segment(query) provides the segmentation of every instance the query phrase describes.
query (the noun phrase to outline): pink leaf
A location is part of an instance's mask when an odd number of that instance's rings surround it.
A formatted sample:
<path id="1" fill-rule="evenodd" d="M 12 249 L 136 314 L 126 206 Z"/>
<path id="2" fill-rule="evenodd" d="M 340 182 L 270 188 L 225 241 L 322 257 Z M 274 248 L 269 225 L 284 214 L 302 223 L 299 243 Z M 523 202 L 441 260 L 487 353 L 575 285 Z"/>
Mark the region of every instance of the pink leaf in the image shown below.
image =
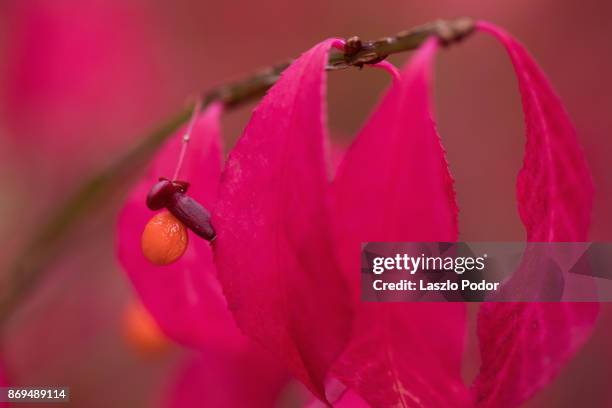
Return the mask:
<path id="1" fill-rule="evenodd" d="M 282 388 L 287 384 L 288 376 L 284 370 L 259 349 L 247 349 L 242 352 L 236 353 L 215 352 L 205 351 L 200 355 L 195 357 L 181 370 L 166 399 L 164 406 L 171 408 L 186 408 L 199 407 L 222 408 L 269 408 L 277 405 Z"/>
<path id="2" fill-rule="evenodd" d="M 357 292 L 360 266 L 360 243 L 370 241 L 457 241 L 457 210 L 452 182 L 441 144 L 433 122 L 430 107 L 431 70 L 437 46 L 436 40 L 431 39 L 420 49 L 384 98 L 346 154 L 333 184 L 334 216 L 339 251 L 345 272 L 352 279 L 355 296 Z M 334 374 L 351 389 L 373 406 L 430 407 L 461 406 L 467 404 L 468 393 L 459 376 L 465 335 L 465 306 L 461 304 L 359 303 L 355 329 L 349 348 L 334 368 Z"/>
<path id="3" fill-rule="evenodd" d="M 132 191 L 119 217 L 118 232 L 118 253 L 120 261 L 145 305 L 166 335 L 174 340 L 187 345 L 200 347 L 205 344 L 215 343 L 226 346 L 243 341 L 227 308 L 218 283 L 215 278 L 210 244 L 190 232 L 188 249 L 181 259 L 169 266 L 155 266 L 145 259 L 141 251 L 141 236 L 145 225 L 154 214 L 145 206 L 145 199 L 149 190 L 157 181 L 159 177 L 172 177 L 181 146 L 184 129 L 172 137 L 158 154 L 147 173 Z M 198 119 L 193 129 L 188 152 L 183 167 L 181 178 L 192 182 L 188 194 L 210 209 L 215 200 L 221 169 L 221 158 L 219 118 L 221 110 L 220 105 L 212 105 Z"/>
<path id="4" fill-rule="evenodd" d="M 345 154 L 346 150 L 346 145 L 336 142 L 330 143 L 329 156 L 330 173 L 334 176 Z"/>
<path id="5" fill-rule="evenodd" d="M 479 29 L 493 35 L 505 46 L 510 56 L 518 78 L 525 119 L 527 141 L 523 167 L 518 175 L 517 192 L 519 212 L 526 229 L 528 241 L 547 242 L 583 241 L 587 239 L 593 195 L 593 188 L 590 174 L 573 126 L 558 97 L 533 59 L 519 43 L 502 30 L 488 23 L 478 23 Z M 474 387 L 479 406 L 494 407 L 509 407 L 518 406 L 551 381 L 561 367 L 589 337 L 598 312 L 598 305 L 593 303 L 566 303 L 558 304 L 536 303 L 493 303 L 481 305 L 478 330 L 482 359 L 481 371 L 475 382 Z"/>
<path id="6" fill-rule="evenodd" d="M 370 406 L 357 394 L 342 384 L 336 381 L 327 384 L 326 387 L 327 393 L 334 408 L 370 408 Z M 324 408 L 327 406 L 319 400 L 314 399 L 305 403 L 304 408 Z"/>
<path id="7" fill-rule="evenodd" d="M 213 245 L 220 279 L 230 307 L 242 331 L 267 349 L 277 353 L 295 376 L 324 401 L 324 380 L 330 366 L 344 348 L 350 331 L 352 314 L 348 288 L 337 268 L 330 237 L 327 202 L 328 178 L 326 173 L 324 113 L 325 68 L 330 47 L 334 40 L 327 40 L 315 46 L 292 64 L 257 107 L 241 139 L 229 157 L 223 176 L 219 202 L 213 216 L 213 222 L 219 234 Z"/>

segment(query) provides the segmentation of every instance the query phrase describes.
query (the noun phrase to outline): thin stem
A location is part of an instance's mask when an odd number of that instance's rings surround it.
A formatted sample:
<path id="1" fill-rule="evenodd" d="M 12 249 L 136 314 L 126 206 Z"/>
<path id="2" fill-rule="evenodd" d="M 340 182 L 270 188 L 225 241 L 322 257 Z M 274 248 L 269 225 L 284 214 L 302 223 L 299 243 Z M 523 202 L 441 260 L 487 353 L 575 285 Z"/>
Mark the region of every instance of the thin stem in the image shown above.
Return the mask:
<path id="1" fill-rule="evenodd" d="M 180 112 L 146 136 L 115 161 L 85 182 L 56 209 L 41 226 L 37 233 L 17 257 L 2 285 L 3 290 L 0 294 L 0 324 L 4 323 L 20 303 L 25 300 L 40 281 L 48 267 L 69 247 L 68 242 L 71 235 L 81 223 L 92 217 L 98 210 L 117 200 L 119 193 L 124 193 L 126 188 L 168 137 L 190 118 L 194 118 L 193 112 L 201 110 L 194 104 Z M 467 17 L 455 20 L 430 23 L 396 35 L 373 41 L 362 41 L 356 37 L 349 38 L 345 43 L 343 52 L 334 51 L 330 54 L 328 70 L 336 70 L 377 64 L 390 55 L 416 49 L 430 36 L 436 35 L 444 46 L 459 41 L 474 31 L 474 22 Z M 290 65 L 289 61 L 264 70 L 243 80 L 216 88 L 202 95 L 202 109 L 214 101 L 221 101 L 227 110 L 244 104 L 260 97 L 277 81 L 281 73 Z M 191 130 L 188 130 L 182 151 L 186 148 Z M 182 159 L 178 158 L 177 175 L 180 170 Z"/>
<path id="2" fill-rule="evenodd" d="M 172 180 L 177 180 L 181 171 L 186 154 L 189 143 L 191 138 L 191 134 L 199 113 L 201 110 L 202 102 L 199 98 L 195 104 L 192 113 L 191 117 L 184 135 L 182 139 L 181 148 L 175 171 Z"/>

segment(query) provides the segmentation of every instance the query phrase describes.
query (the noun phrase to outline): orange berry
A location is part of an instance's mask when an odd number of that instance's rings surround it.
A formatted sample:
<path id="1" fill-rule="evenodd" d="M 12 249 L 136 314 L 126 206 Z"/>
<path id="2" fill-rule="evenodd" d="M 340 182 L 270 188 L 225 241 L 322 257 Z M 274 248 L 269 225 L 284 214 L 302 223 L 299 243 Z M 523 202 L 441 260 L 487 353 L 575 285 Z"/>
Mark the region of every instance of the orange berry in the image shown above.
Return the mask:
<path id="1" fill-rule="evenodd" d="M 140 354 L 144 356 L 151 356 L 160 354 L 168 349 L 169 342 L 153 318 L 139 301 L 132 301 L 126 308 L 123 317 L 123 333 L 127 343 L 135 349 Z"/>
<path id="2" fill-rule="evenodd" d="M 168 265 L 178 260 L 184 253 L 188 244 L 188 238 L 186 226 L 170 213 L 165 211 L 155 215 L 146 225 L 142 234 L 141 247 L 145 258 L 155 265 Z"/>

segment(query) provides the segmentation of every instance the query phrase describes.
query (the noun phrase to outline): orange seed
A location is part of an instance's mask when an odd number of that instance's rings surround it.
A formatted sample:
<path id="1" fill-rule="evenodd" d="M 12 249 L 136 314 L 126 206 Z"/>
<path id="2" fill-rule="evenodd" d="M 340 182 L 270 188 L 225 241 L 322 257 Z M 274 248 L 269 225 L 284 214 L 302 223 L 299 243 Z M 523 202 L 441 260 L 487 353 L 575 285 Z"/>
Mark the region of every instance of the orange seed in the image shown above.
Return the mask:
<path id="1" fill-rule="evenodd" d="M 146 259 L 156 265 L 168 265 L 178 260 L 184 253 L 187 247 L 188 241 L 188 237 L 186 228 L 183 223 L 167 211 L 163 211 L 152 217 L 145 227 L 142 235 L 141 244 L 142 251 Z"/>
<path id="2" fill-rule="evenodd" d="M 132 301 L 127 306 L 124 312 L 123 319 L 123 331 L 124 337 L 129 345 L 140 354 L 144 356 L 151 356 L 158 355 L 166 351 L 169 345 L 169 341 L 163 333 L 153 318 L 140 302 L 136 301 Z"/>

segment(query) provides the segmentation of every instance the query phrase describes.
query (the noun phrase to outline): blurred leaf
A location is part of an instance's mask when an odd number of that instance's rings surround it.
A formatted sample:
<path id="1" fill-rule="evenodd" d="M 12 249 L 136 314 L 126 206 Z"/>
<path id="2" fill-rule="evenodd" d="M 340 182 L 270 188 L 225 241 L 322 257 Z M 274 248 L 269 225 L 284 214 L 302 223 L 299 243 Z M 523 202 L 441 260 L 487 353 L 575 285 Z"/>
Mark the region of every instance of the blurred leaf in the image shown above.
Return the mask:
<path id="1" fill-rule="evenodd" d="M 18 255 L 14 263 L 10 268 L 3 286 L 4 290 L 0 295 L 0 322 L 4 322 L 16 306 L 34 288 L 40 277 L 51 263 L 66 249 L 65 243 L 75 229 L 86 219 L 105 208 L 124 192 L 136 175 L 151 158 L 167 137 L 176 131 L 189 117 L 193 106 L 188 106 L 142 139 L 106 168 L 89 178 L 50 215 L 30 241 L 25 246 L 25 250 Z"/>

